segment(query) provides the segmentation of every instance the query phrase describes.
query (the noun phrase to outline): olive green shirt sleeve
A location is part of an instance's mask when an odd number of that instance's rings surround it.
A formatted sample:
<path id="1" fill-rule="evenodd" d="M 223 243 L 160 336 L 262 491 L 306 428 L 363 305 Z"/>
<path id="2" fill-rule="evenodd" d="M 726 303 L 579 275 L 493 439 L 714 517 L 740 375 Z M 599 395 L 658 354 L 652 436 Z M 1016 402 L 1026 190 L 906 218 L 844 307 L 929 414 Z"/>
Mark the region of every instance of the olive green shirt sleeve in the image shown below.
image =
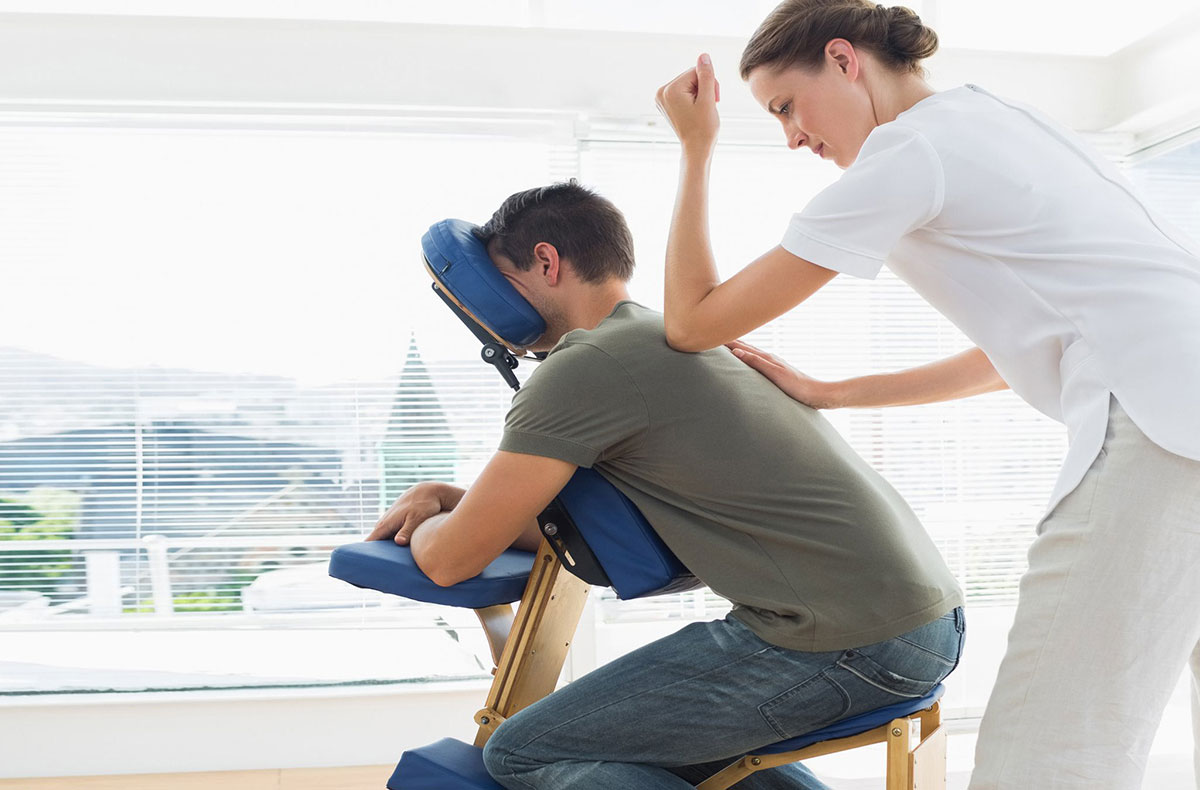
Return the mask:
<path id="1" fill-rule="evenodd" d="M 582 467 L 590 467 L 596 462 L 636 452 L 648 424 L 648 413 L 643 397 L 624 368 L 604 351 L 585 343 L 577 343 L 555 350 L 543 361 L 514 398 L 506 419 L 500 450 L 560 459 Z"/>

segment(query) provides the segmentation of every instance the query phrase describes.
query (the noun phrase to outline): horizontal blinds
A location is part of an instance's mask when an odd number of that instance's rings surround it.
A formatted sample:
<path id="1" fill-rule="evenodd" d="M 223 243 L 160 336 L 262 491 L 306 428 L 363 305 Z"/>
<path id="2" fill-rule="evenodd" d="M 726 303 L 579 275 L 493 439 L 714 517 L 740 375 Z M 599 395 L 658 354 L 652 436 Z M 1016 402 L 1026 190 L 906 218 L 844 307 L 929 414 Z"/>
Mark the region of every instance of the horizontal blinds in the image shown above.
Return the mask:
<path id="1" fill-rule="evenodd" d="M 851 444 L 907 498 L 933 537 L 974 605 L 1013 603 L 1026 552 L 1065 451 L 1065 431 L 1007 392 L 952 403 L 898 409 L 833 411 L 825 413 Z M 898 369 L 937 360 L 970 347 L 968 339 L 886 269 L 874 282 L 839 276 L 802 306 L 749 336 L 749 341 L 779 355 L 811 375 L 830 379 Z M 833 166 L 780 148 L 729 147 L 715 157 L 710 213 L 714 252 L 725 277 L 779 242 L 790 216 L 840 173 Z M 661 268 L 674 193 L 679 150 L 671 145 L 589 142 L 583 158 L 585 180 L 596 185 L 621 206 L 633 229 L 640 271 L 634 283 L 635 297 L 661 307 Z M 666 597 L 636 603 L 607 602 L 604 616 L 617 621 L 630 618 L 632 608 L 644 619 L 678 617 L 684 611 L 718 614 L 729 606 L 711 593 L 703 601 L 692 592 L 676 600 Z"/>
<path id="2" fill-rule="evenodd" d="M 1065 453 L 1066 432 L 1007 391 L 949 403 L 896 409 L 832 411 L 825 414 L 853 446 L 903 494 L 921 519 L 964 588 L 969 604 L 1010 605 L 1016 602 L 1017 583 L 1026 566 L 1026 553 Z M 748 339 L 812 375 L 832 379 L 905 368 L 949 356 L 972 345 L 960 332 L 885 268 L 874 282 L 839 276 L 802 306 L 752 334 Z M 781 239 L 788 217 L 839 175 L 837 169 L 790 151 L 727 146 L 715 158 L 710 213 L 714 252 L 725 278 Z M 661 269 L 674 194 L 678 149 L 666 144 L 592 142 L 585 145 L 584 176 L 617 199 L 634 229 L 640 272 L 634 283 L 637 298 L 661 308 Z M 1156 211 L 1193 240 L 1200 239 L 1200 143 L 1131 167 L 1128 174 Z M 601 616 L 612 622 L 714 616 L 728 609 L 728 603 L 708 591 L 622 603 L 608 593 Z"/>
<path id="3" fill-rule="evenodd" d="M 431 294 L 418 243 L 429 223 L 451 215 L 483 219 L 518 185 L 543 183 L 564 166 L 562 146 L 534 139 L 447 140 L 439 137 L 113 130 L 0 130 L 0 259 L 5 262 L 6 309 L 0 316 L 0 628 L 177 626 L 181 620 L 199 627 L 223 616 L 280 626 L 288 613 L 304 624 L 340 609 L 361 625 L 381 601 L 327 578 L 325 564 L 332 546 L 361 537 L 398 493 L 423 478 L 469 483 L 495 448 L 511 392 L 479 356 L 478 344 Z"/>
<path id="4" fill-rule="evenodd" d="M 398 624 L 418 628 L 454 620 L 436 609 L 392 603 L 326 579 L 323 565 L 331 547 L 361 537 L 395 495 L 416 480 L 434 477 L 469 483 L 494 449 L 511 393 L 478 358 L 478 346 L 430 294 L 415 245 L 428 223 L 450 215 L 482 220 L 512 191 L 577 172 L 622 207 L 635 233 L 639 267 L 630 289 L 640 302 L 661 307 L 663 255 L 676 175 L 678 148 L 663 143 L 582 141 L 577 148 L 535 139 L 450 140 L 432 135 L 0 129 L 0 259 L 5 262 L 6 309 L 0 313 L 0 629 L 260 627 Z M 1011 604 L 1030 539 L 1065 449 L 1063 431 L 1006 392 L 944 405 L 827 413 L 838 429 L 913 505 L 974 603 Z M 805 305 L 751 335 L 753 341 L 818 377 L 842 377 L 921 364 L 968 347 L 960 333 L 886 271 L 874 282 L 839 277 Z M 776 242 L 791 214 L 839 174 L 834 168 L 784 150 L 729 145 L 715 160 L 712 213 L 713 246 L 726 277 Z M 1164 214 L 1193 235 L 1200 173 L 1194 149 L 1141 164 L 1130 173 Z M 707 590 L 632 602 L 602 599 L 601 617 L 611 622 L 694 619 L 719 613 L 729 605 Z"/>

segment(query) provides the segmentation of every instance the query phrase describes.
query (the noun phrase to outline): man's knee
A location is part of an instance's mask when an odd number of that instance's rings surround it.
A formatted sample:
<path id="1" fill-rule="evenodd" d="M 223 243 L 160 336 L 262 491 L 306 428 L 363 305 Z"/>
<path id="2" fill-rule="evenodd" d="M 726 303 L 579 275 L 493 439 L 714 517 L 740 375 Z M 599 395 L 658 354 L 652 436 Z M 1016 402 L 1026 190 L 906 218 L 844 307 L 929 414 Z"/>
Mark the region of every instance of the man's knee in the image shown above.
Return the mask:
<path id="1" fill-rule="evenodd" d="M 511 776 L 537 768 L 537 762 L 522 752 L 522 747 L 528 745 L 529 738 L 521 732 L 522 728 L 512 719 L 502 723 L 490 737 L 483 750 L 484 764 L 490 775 L 498 780 L 503 776 Z"/>
<path id="2" fill-rule="evenodd" d="M 493 778 L 498 778 L 509 771 L 505 764 L 510 753 L 512 746 L 504 735 L 504 724 L 493 733 L 483 748 L 483 758 L 486 769 Z"/>

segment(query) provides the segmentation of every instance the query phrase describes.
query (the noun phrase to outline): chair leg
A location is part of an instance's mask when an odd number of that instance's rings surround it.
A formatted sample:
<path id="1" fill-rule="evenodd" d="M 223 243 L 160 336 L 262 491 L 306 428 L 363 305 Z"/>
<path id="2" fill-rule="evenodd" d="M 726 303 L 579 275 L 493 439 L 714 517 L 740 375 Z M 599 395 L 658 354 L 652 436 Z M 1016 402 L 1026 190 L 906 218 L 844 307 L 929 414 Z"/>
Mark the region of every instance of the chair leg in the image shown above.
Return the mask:
<path id="1" fill-rule="evenodd" d="M 474 716 L 479 726 L 474 744 L 482 748 L 499 724 L 522 709 L 546 696 L 554 690 L 591 586 L 567 572 L 548 543 L 543 540 L 523 596 L 505 643 L 485 707 Z"/>
<path id="2" fill-rule="evenodd" d="M 886 790 L 912 790 L 911 744 L 917 725 L 917 720 L 908 718 L 898 718 L 887 724 L 886 742 L 887 749 Z"/>
<path id="3" fill-rule="evenodd" d="M 745 756 L 713 775 L 696 786 L 696 790 L 727 790 L 756 771 L 757 769 L 749 764 L 750 756 Z"/>
<path id="4" fill-rule="evenodd" d="M 941 724 L 940 707 L 936 702 L 933 707 L 919 715 L 921 726 L 920 744 L 911 753 L 910 772 L 914 790 L 945 790 L 947 781 L 946 753 L 947 739 L 946 730 Z"/>

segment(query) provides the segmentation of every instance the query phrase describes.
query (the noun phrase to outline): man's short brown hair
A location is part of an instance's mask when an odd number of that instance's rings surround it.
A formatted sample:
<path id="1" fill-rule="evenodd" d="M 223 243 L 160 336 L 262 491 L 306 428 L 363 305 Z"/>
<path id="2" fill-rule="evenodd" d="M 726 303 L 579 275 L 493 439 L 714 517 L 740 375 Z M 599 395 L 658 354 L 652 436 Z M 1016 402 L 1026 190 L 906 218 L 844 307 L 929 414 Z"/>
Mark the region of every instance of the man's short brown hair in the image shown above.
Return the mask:
<path id="1" fill-rule="evenodd" d="M 553 245 L 561 258 L 567 259 L 578 276 L 586 282 L 601 283 L 614 278 L 626 283 L 631 278 L 635 263 L 632 237 L 623 215 L 612 202 L 572 180 L 516 193 L 507 198 L 487 223 L 475 231 L 476 237 L 485 244 L 496 243 L 497 249 L 523 271 L 528 271 L 534 265 L 533 250 L 538 243 L 546 242 Z"/>

